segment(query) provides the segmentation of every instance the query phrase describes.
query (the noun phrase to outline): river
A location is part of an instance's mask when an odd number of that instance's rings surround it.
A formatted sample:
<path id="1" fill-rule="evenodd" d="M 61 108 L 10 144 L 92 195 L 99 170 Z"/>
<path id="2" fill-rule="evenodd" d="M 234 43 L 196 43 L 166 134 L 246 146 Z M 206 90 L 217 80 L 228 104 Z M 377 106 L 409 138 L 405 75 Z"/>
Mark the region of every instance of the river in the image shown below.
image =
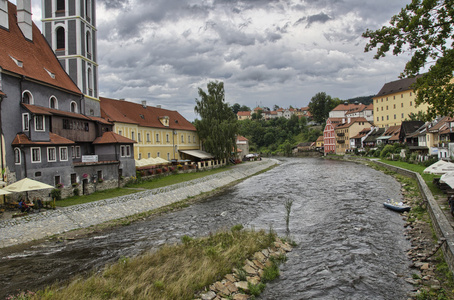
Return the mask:
<path id="1" fill-rule="evenodd" d="M 26 287 L 31 290 L 38 289 L 57 280 L 65 280 L 76 274 L 99 268 L 124 256 L 135 256 L 145 251 L 155 249 L 164 244 L 178 242 L 184 234 L 194 237 L 204 236 L 219 229 L 242 223 L 247 228 L 274 230 L 281 236 L 286 236 L 285 211 L 284 202 L 293 201 L 289 222 L 290 236 L 298 244 L 288 256 L 288 261 L 282 265 L 280 278 L 269 284 L 259 299 L 405 299 L 412 287 L 403 280 L 411 276 L 410 263 L 405 254 L 411 245 L 404 235 L 404 222 L 399 214 L 385 209 L 382 203 L 387 198 L 401 199 L 400 184 L 391 177 L 360 164 L 311 158 L 287 158 L 276 168 L 248 179 L 222 193 L 186 208 L 160 216 L 151 217 L 122 227 L 108 230 L 88 238 L 59 242 L 44 242 L 28 248 L 2 254 L 0 261 L 0 299 Z"/>

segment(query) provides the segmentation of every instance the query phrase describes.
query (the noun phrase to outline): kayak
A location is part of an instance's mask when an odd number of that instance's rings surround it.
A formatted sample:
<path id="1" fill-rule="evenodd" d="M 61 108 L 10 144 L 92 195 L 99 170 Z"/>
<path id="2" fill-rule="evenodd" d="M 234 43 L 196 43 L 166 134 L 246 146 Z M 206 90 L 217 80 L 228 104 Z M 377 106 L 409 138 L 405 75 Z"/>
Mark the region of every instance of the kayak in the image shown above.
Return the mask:
<path id="1" fill-rule="evenodd" d="M 411 207 L 407 205 L 406 205 L 402 202 L 396 202 L 391 199 L 388 199 L 387 201 L 383 203 L 385 207 L 389 209 L 397 212 L 401 212 L 410 211 Z"/>

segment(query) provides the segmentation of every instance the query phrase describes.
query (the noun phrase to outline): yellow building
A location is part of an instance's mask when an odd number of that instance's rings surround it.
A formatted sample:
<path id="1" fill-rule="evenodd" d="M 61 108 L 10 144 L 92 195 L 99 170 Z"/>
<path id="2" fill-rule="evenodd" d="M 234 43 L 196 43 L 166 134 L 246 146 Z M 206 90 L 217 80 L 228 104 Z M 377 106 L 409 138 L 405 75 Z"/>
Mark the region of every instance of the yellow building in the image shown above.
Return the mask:
<path id="1" fill-rule="evenodd" d="M 156 107 L 147 106 L 145 101 L 140 104 L 131 102 L 100 97 L 102 117 L 114 124 L 113 131 L 137 142 L 134 145 L 134 155 L 135 159 L 150 158 L 160 157 L 169 161 L 173 159 L 178 160 L 183 159 L 184 153 L 181 151 L 194 150 L 200 150 L 200 141 L 195 126 L 177 112 Z"/>
<path id="2" fill-rule="evenodd" d="M 426 112 L 428 108 L 428 104 L 422 104 L 417 107 L 415 102 L 416 96 L 411 86 L 416 82 L 416 78 L 407 78 L 400 80 L 386 83 L 375 97 L 373 97 L 374 121 L 375 126 L 380 127 L 386 127 L 400 125 L 405 120 L 409 120 L 408 115 L 412 113 L 416 114 L 420 111 Z"/>
<path id="3" fill-rule="evenodd" d="M 355 141 L 351 139 L 356 136 L 365 128 L 370 128 L 372 125 L 366 119 L 361 117 L 361 118 L 350 118 L 346 120 L 347 122 L 339 125 L 335 127 L 335 131 L 336 151 L 335 149 L 336 154 L 344 154 L 349 151 L 353 149 L 352 145 Z"/>

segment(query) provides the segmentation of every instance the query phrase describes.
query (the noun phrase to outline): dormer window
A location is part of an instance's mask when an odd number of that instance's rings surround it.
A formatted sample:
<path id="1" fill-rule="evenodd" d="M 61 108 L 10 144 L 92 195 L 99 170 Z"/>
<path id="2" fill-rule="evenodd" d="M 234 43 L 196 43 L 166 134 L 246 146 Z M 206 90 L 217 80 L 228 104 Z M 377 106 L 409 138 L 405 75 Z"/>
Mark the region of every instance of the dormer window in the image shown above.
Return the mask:
<path id="1" fill-rule="evenodd" d="M 45 68 L 44 67 L 45 70 L 49 75 L 52 79 L 55 79 L 55 74 Z"/>
<path id="2" fill-rule="evenodd" d="M 10 55 L 10 58 L 15 62 L 18 67 L 23 68 L 23 62 L 15 58 Z"/>
<path id="3" fill-rule="evenodd" d="M 159 119 L 162 124 L 163 125 L 167 127 L 169 126 L 169 117 L 167 116 L 160 116 Z"/>

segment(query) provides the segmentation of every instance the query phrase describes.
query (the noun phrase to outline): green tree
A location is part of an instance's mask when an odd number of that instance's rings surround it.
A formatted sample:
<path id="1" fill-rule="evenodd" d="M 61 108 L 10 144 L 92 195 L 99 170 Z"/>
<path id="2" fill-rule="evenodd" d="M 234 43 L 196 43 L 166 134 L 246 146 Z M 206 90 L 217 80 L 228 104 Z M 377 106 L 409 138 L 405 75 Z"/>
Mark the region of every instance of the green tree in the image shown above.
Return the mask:
<path id="1" fill-rule="evenodd" d="M 334 100 L 328 95 L 324 92 L 320 92 L 311 98 L 309 105 L 309 111 L 312 115 L 315 122 L 319 124 L 323 123 L 328 119 L 330 111 L 337 106 L 341 102 L 338 100 Z"/>
<path id="2" fill-rule="evenodd" d="M 397 55 L 411 53 L 412 57 L 406 65 L 401 77 L 413 77 L 419 74 L 422 69 L 430 65 L 429 72 L 419 77 L 413 87 L 416 92 L 416 104 L 428 103 L 429 107 L 427 113 L 429 120 L 438 115 L 449 116 L 454 116 L 454 84 L 453 80 L 454 62 L 454 31 L 453 27 L 454 21 L 454 0 L 411 0 L 413 1 L 400 11 L 401 12 L 391 18 L 390 25 L 377 30 L 367 30 L 362 36 L 370 39 L 365 48 L 366 53 L 377 47 L 377 52 L 374 58 L 379 59 L 392 50 L 392 54 Z"/>
<path id="3" fill-rule="evenodd" d="M 280 107 L 280 105 L 279 107 L 276 103 L 273 107 L 273 111 L 277 111 Z"/>
<path id="4" fill-rule="evenodd" d="M 245 105 L 242 105 L 240 109 L 240 111 L 251 111 L 251 108 Z"/>
<path id="5" fill-rule="evenodd" d="M 241 105 L 238 103 L 234 103 L 231 108 L 232 108 L 232 110 L 236 115 L 240 110 L 241 112 Z"/>
<path id="6" fill-rule="evenodd" d="M 233 149 L 236 147 L 236 137 L 239 127 L 237 119 L 231 108 L 224 98 L 224 83 L 215 81 L 217 82 L 208 82 L 207 87 L 208 93 L 206 93 L 199 87 L 198 92 L 201 99 L 196 99 L 195 112 L 200 115 L 201 120 L 196 119 L 195 124 L 199 137 L 202 141 L 205 149 L 219 159 L 229 158 Z"/>
<path id="7" fill-rule="evenodd" d="M 262 110 L 258 110 L 256 113 L 252 113 L 251 117 L 252 117 L 253 120 L 261 120 L 262 118 Z"/>

